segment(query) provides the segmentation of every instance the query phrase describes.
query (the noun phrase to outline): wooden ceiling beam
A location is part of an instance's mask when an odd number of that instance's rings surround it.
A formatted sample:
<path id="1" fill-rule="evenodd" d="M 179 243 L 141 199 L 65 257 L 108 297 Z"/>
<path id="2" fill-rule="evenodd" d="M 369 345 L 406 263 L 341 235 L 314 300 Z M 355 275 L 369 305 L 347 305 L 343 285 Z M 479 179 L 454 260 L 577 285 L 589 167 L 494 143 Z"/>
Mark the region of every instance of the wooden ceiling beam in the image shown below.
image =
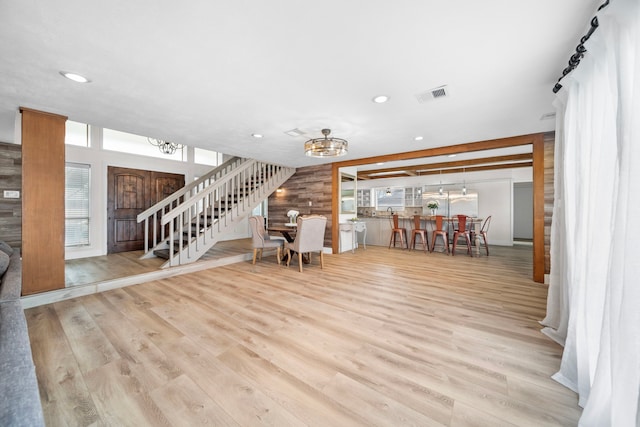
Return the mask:
<path id="1" fill-rule="evenodd" d="M 446 173 L 453 173 L 474 172 L 494 170 L 516 168 L 529 167 L 533 167 L 533 161 L 529 161 L 527 162 L 507 163 L 475 166 L 450 168 L 446 169 Z M 382 175 L 367 175 L 366 172 L 358 172 L 358 180 L 366 180 L 407 177 L 407 174 L 401 173 L 390 173 Z M 435 169 L 434 170 L 420 171 L 415 175 L 419 176 L 436 175 L 440 174 L 440 169 Z"/>
<path id="2" fill-rule="evenodd" d="M 520 136 L 512 137 L 447 146 L 393 154 L 341 161 L 333 163 L 334 167 L 343 167 L 373 164 L 380 162 L 384 162 L 404 160 L 412 160 L 418 158 L 481 151 L 532 144 L 536 138 L 538 134 L 532 134 Z"/>
<path id="3" fill-rule="evenodd" d="M 425 174 L 423 172 L 436 169 L 439 171 L 447 168 L 448 173 L 450 168 L 463 167 L 493 163 L 524 161 L 532 161 L 532 153 L 523 153 L 511 155 L 496 156 L 474 159 L 435 163 L 386 168 L 382 168 L 373 170 L 359 171 L 358 175 L 370 176 L 376 174 L 394 172 L 405 172 L 407 175 L 414 176 L 418 174 Z"/>

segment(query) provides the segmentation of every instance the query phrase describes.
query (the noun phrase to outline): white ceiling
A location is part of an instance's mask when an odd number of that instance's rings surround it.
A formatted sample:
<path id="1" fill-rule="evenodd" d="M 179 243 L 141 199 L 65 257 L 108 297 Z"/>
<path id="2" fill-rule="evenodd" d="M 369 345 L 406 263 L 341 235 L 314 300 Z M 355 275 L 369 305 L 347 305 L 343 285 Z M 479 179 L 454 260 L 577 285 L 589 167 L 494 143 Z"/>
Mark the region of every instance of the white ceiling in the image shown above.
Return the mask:
<path id="1" fill-rule="evenodd" d="M 349 154 L 339 159 L 344 160 L 553 130 L 554 120 L 540 120 L 542 115 L 553 111 L 551 90 L 601 1 L 597 0 L 455 1 L 410 0 L 328 0 L 312 2 L 295 0 L 174 1 L 154 0 L 89 2 L 83 0 L 0 1 L 0 141 L 13 142 L 16 110 L 20 106 L 66 115 L 71 120 L 224 152 L 298 167 L 332 161 L 306 158 L 302 146 L 308 137 L 320 137 L 321 128 L 332 128 L 332 135 L 349 140 Z M 450 96 L 419 104 L 416 94 L 447 84 Z M 77 84 L 60 76 L 61 69 L 82 74 L 93 80 L 87 84 Z M 381 93 L 391 97 L 387 104 L 375 104 L 370 100 Z M 284 133 L 297 128 L 307 133 L 294 138 Z M 264 134 L 263 139 L 252 138 L 251 133 Z"/>

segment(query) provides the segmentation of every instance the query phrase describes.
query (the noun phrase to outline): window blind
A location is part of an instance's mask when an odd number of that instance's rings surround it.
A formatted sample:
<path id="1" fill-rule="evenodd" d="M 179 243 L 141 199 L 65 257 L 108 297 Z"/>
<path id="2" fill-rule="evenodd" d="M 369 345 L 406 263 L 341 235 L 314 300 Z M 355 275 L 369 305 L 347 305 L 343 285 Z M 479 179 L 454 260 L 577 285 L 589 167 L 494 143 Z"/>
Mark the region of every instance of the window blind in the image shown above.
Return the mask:
<path id="1" fill-rule="evenodd" d="M 90 244 L 89 237 L 90 203 L 90 165 L 70 163 L 67 163 L 65 167 L 65 247 L 86 245 Z"/>

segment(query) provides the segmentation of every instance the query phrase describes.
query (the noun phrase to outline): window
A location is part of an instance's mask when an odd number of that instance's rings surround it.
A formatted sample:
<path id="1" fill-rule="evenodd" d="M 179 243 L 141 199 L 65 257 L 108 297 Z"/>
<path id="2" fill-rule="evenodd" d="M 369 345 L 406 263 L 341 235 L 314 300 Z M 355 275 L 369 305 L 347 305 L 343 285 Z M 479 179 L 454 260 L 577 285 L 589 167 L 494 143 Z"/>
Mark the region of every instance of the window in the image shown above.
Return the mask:
<path id="1" fill-rule="evenodd" d="M 396 187 L 390 187 L 386 188 L 375 188 L 376 202 L 376 210 L 382 210 L 390 208 L 394 210 L 400 210 L 404 209 L 405 195 L 405 189 Z"/>
<path id="2" fill-rule="evenodd" d="M 153 145 L 143 136 L 117 131 L 105 128 L 103 131 L 103 149 L 108 150 L 159 158 L 180 161 L 186 161 L 186 155 L 187 151 L 185 145 L 180 148 L 173 154 L 165 154 L 160 151 L 158 147 Z"/>
<path id="3" fill-rule="evenodd" d="M 65 127 L 65 144 L 86 147 L 90 146 L 89 142 L 89 138 L 88 134 L 89 126 L 86 124 L 71 121 L 67 120 Z"/>
<path id="4" fill-rule="evenodd" d="M 67 163 L 65 167 L 65 247 L 89 245 L 89 229 L 90 181 L 90 165 L 70 163 Z"/>
<path id="5" fill-rule="evenodd" d="M 194 150 L 194 163 L 212 166 L 219 166 L 223 161 L 223 154 L 213 151 L 202 149 L 196 147 Z"/>

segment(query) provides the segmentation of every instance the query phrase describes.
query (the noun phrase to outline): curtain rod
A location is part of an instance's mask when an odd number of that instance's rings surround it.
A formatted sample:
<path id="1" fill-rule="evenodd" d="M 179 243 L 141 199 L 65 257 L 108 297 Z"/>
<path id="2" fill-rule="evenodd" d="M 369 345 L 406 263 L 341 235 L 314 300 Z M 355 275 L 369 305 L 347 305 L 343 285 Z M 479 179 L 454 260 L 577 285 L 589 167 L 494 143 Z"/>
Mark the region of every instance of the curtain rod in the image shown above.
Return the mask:
<path id="1" fill-rule="evenodd" d="M 563 70 L 562 75 L 554 86 L 553 89 L 553 93 L 557 93 L 562 87 L 560 81 L 568 74 L 579 65 L 580 61 L 583 57 L 585 52 L 587 51 L 584 44 L 590 37 L 599 25 L 598 21 L 597 16 L 592 18 L 591 22 L 591 26 L 587 34 L 580 39 L 580 44 L 577 45 L 576 49 L 576 53 L 571 56 L 568 62 L 568 66 Z M 610 0 L 606 0 L 597 10 L 598 12 L 602 9 L 608 5 Z"/>

